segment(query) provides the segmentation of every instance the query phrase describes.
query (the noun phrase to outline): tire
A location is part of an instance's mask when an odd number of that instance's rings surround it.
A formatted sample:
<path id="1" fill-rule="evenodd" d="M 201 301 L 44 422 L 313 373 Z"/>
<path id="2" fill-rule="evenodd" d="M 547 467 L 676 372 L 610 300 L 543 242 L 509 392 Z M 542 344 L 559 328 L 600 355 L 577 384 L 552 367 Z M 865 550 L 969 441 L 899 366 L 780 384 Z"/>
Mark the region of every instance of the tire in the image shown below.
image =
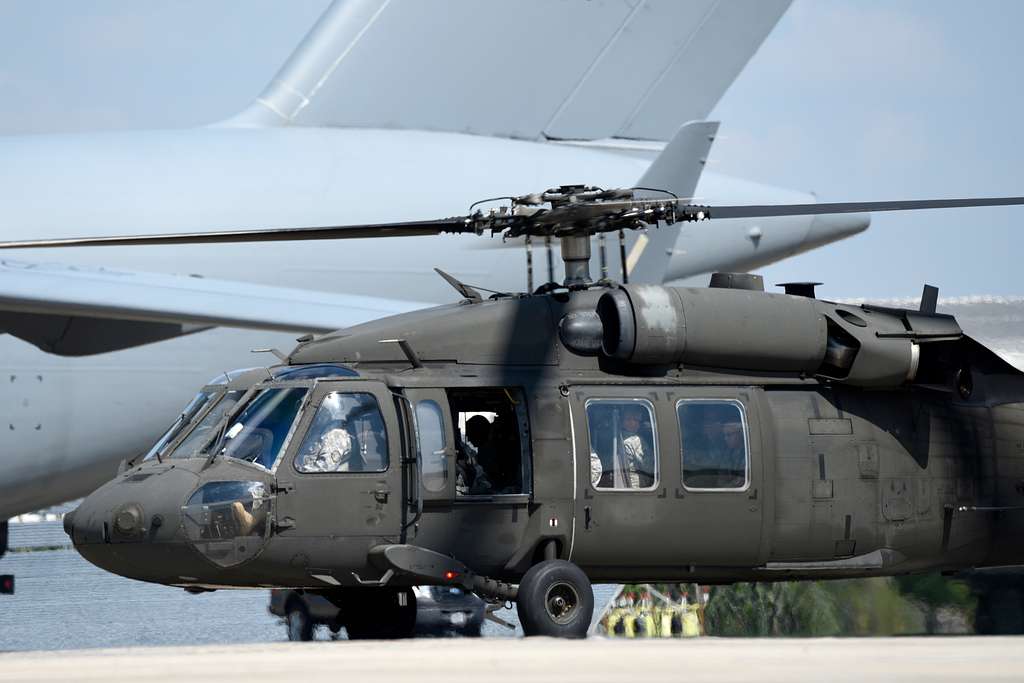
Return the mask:
<path id="1" fill-rule="evenodd" d="M 585 638 L 589 629 L 594 607 L 594 599 L 590 581 L 581 569 L 572 563 L 562 560 L 545 560 L 528 569 L 520 584 L 517 599 L 517 611 L 526 636 L 544 636 L 564 638 Z"/>
<path id="2" fill-rule="evenodd" d="M 314 626 L 307 608 L 299 599 L 293 599 L 288 604 L 286 608 L 286 623 L 287 633 L 289 641 L 312 641 L 314 632 Z"/>
<path id="3" fill-rule="evenodd" d="M 349 639 L 395 639 L 408 638 L 414 635 L 417 611 L 415 595 L 411 589 L 380 589 L 357 589 L 344 596 L 343 601 L 344 622 Z M 406 605 L 400 605 L 398 596 L 403 591 L 406 596 Z"/>

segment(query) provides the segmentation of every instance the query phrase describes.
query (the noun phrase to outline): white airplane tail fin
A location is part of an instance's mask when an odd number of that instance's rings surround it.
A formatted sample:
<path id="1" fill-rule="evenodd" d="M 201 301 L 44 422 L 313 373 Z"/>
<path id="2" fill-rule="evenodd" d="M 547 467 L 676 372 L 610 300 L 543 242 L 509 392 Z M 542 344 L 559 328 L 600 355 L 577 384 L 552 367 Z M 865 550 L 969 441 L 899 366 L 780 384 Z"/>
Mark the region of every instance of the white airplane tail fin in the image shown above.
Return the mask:
<path id="1" fill-rule="evenodd" d="M 692 198 L 706 162 L 720 123 L 713 121 L 693 121 L 682 126 L 662 152 L 653 162 L 638 182 L 637 186 L 671 192 L 683 199 Z M 659 224 L 658 229 L 650 229 L 640 234 L 632 241 L 626 261 L 626 271 L 631 282 L 650 284 L 661 284 L 665 279 L 682 223 L 671 225 Z"/>
<path id="2" fill-rule="evenodd" d="M 788 7 L 790 0 L 639 0 L 635 2 L 604 0 L 515 0 L 447 0 L 443 4 L 416 0 L 336 0 L 257 100 L 247 109 L 222 125 L 392 128 L 456 132 L 531 140 L 552 139 L 591 140 L 609 138 L 667 140 L 684 120 L 703 120 Z"/>

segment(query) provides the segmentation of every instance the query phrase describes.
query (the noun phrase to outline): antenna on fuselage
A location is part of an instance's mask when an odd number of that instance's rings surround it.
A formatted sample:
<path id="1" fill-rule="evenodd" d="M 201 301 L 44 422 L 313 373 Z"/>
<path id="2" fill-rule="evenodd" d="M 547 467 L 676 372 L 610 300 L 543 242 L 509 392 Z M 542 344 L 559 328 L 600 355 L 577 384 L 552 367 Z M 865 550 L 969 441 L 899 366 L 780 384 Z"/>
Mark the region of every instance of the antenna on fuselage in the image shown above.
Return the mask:
<path id="1" fill-rule="evenodd" d="M 555 281 L 553 256 L 551 235 L 545 235 L 545 244 L 547 255 L 547 263 L 548 277 L 547 281 L 550 283 Z"/>
<path id="2" fill-rule="evenodd" d="M 533 266 L 532 237 L 528 234 L 525 238 L 525 246 L 527 262 L 527 292 L 534 292 Z"/>
<path id="3" fill-rule="evenodd" d="M 419 369 L 424 367 L 423 363 L 407 340 L 403 339 L 385 339 L 377 341 L 378 343 L 385 344 L 390 343 L 397 344 L 400 348 L 413 368 Z"/>

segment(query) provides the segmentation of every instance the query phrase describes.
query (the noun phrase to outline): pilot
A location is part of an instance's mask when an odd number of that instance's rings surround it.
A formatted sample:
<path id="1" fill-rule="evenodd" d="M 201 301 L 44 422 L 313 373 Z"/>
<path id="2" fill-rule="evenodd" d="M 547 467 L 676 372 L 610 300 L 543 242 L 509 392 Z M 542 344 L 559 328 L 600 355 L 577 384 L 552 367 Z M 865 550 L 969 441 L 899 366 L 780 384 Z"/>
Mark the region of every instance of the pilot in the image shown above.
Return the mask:
<path id="1" fill-rule="evenodd" d="M 237 529 L 237 535 L 242 536 L 247 536 L 253 533 L 260 519 L 258 516 L 246 510 L 241 501 L 235 501 L 231 503 L 231 510 Z"/>
<path id="2" fill-rule="evenodd" d="M 629 405 L 623 412 L 620 437 L 623 449 L 622 456 L 623 461 L 621 465 L 624 471 L 622 475 L 622 487 L 629 488 L 646 488 L 653 485 L 653 460 L 654 454 L 649 441 L 642 436 L 641 431 L 645 409 L 638 405 Z"/>
<path id="3" fill-rule="evenodd" d="M 357 471 L 362 468 L 353 466 L 353 438 L 342 421 L 336 421 L 334 425 L 325 430 L 317 441 L 312 450 L 303 457 L 303 471 L 310 472 L 332 472 Z"/>
<path id="4" fill-rule="evenodd" d="M 237 535 L 241 536 L 256 535 L 262 535 L 265 528 L 263 524 L 266 518 L 265 495 L 265 490 L 262 484 L 254 482 L 249 486 L 248 492 L 251 497 L 251 512 L 247 510 L 242 500 L 236 500 L 231 503 L 230 509 L 236 525 Z"/>

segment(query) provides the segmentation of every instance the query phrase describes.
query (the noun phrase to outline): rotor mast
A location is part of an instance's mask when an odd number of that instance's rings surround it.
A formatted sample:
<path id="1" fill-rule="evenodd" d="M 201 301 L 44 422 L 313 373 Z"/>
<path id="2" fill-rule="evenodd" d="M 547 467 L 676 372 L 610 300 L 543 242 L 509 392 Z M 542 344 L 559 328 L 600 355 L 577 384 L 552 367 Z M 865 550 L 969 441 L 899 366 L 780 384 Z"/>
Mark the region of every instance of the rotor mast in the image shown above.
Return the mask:
<path id="1" fill-rule="evenodd" d="M 592 252 L 590 234 L 573 234 L 560 237 L 561 251 L 565 273 L 564 286 L 571 289 L 589 286 L 592 282 L 590 271 L 590 263 Z"/>

